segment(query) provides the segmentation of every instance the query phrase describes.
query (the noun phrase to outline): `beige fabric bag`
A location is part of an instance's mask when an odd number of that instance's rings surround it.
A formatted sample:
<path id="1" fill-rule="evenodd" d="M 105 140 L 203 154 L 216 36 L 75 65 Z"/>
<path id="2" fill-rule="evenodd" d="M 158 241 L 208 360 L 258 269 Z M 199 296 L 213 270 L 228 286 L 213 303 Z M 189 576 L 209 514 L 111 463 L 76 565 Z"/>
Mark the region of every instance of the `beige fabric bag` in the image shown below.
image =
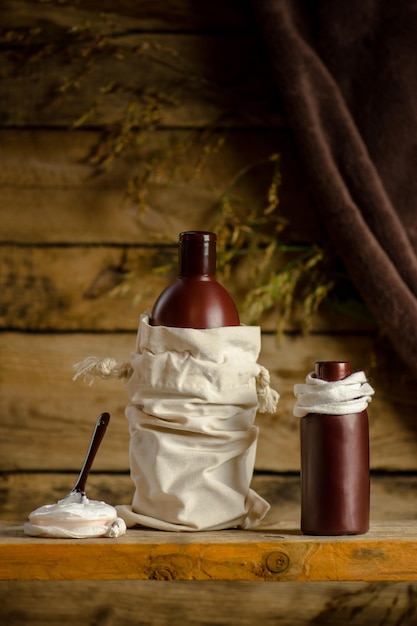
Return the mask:
<path id="1" fill-rule="evenodd" d="M 163 530 L 189 531 L 212 530 L 237 527 L 248 528 L 255 527 L 269 509 L 269 504 L 250 488 L 254 466 L 258 429 L 254 424 L 257 410 L 275 412 L 279 395 L 269 387 L 269 373 L 256 362 L 260 351 L 260 328 L 251 326 L 227 327 L 200 330 L 151 326 L 146 315 L 141 318 L 137 339 L 136 351 L 132 356 L 129 369 L 107 362 L 102 373 L 98 361 L 87 371 L 107 377 L 113 368 L 119 376 L 129 375 L 126 386 L 130 401 L 126 409 L 130 432 L 130 466 L 135 492 L 132 504 L 115 507 L 128 526 L 139 524 Z M 86 369 L 79 366 L 79 373 L 86 373 Z"/>

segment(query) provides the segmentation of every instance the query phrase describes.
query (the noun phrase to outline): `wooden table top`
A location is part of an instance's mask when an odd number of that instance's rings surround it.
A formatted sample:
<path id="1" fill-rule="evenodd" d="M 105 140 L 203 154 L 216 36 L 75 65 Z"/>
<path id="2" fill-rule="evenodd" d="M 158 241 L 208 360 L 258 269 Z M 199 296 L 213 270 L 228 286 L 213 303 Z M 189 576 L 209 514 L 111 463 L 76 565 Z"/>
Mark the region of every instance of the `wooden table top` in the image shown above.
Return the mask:
<path id="1" fill-rule="evenodd" d="M 283 523 L 259 527 L 254 530 L 229 530 L 210 532 L 175 533 L 141 528 L 130 529 L 120 538 L 67 539 L 35 538 L 23 534 L 23 523 L 0 523 L 0 580 L 236 580 L 259 581 L 394 581 L 417 580 L 417 522 L 398 522 L 394 523 L 374 522 L 368 534 L 355 536 L 325 537 L 302 535 L 295 523 Z"/>

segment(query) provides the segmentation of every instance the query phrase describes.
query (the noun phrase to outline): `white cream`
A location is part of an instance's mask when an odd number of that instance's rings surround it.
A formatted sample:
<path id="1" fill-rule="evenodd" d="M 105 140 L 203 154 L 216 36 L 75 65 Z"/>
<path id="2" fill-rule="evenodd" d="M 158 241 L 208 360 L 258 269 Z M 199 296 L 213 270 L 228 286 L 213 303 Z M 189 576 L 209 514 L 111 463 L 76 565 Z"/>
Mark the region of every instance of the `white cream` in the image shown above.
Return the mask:
<path id="1" fill-rule="evenodd" d="M 73 492 L 63 499 L 54 504 L 45 505 L 38 508 L 29 515 L 29 522 L 24 523 L 24 532 L 29 535 L 41 537 L 74 538 L 103 537 L 117 537 L 126 533 L 126 525 L 123 519 L 119 518 L 114 507 L 101 501 L 89 500 L 84 494 Z"/>

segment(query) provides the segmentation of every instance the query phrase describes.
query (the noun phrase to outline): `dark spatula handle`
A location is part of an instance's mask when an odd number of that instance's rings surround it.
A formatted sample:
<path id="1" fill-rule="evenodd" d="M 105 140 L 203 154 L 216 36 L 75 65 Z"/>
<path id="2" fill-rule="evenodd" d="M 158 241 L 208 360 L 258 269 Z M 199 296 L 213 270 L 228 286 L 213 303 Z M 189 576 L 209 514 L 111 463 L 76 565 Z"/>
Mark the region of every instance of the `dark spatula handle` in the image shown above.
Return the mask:
<path id="1" fill-rule="evenodd" d="M 95 457 L 104 435 L 110 419 L 110 414 L 106 412 L 100 415 L 96 423 L 88 451 L 82 468 L 76 483 L 71 491 L 85 494 L 85 487 L 88 476 Z"/>

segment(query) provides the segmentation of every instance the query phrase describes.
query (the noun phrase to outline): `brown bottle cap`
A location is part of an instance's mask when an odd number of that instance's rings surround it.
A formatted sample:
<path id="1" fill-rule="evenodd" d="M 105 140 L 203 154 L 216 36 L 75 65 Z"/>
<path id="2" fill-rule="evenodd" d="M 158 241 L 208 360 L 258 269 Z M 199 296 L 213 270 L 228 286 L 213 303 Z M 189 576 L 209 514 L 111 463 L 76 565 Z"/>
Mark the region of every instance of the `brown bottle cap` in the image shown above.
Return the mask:
<path id="1" fill-rule="evenodd" d="M 317 378 L 327 381 L 334 381 L 341 380 L 347 377 L 352 374 L 352 366 L 350 362 L 346 361 L 320 361 L 315 363 L 315 374 Z"/>
<path id="2" fill-rule="evenodd" d="M 216 272 L 216 245 L 217 237 L 215 233 L 204 231 L 188 231 L 180 233 L 179 239 L 179 276 L 185 277 L 189 276 L 208 275 L 214 276 Z"/>

